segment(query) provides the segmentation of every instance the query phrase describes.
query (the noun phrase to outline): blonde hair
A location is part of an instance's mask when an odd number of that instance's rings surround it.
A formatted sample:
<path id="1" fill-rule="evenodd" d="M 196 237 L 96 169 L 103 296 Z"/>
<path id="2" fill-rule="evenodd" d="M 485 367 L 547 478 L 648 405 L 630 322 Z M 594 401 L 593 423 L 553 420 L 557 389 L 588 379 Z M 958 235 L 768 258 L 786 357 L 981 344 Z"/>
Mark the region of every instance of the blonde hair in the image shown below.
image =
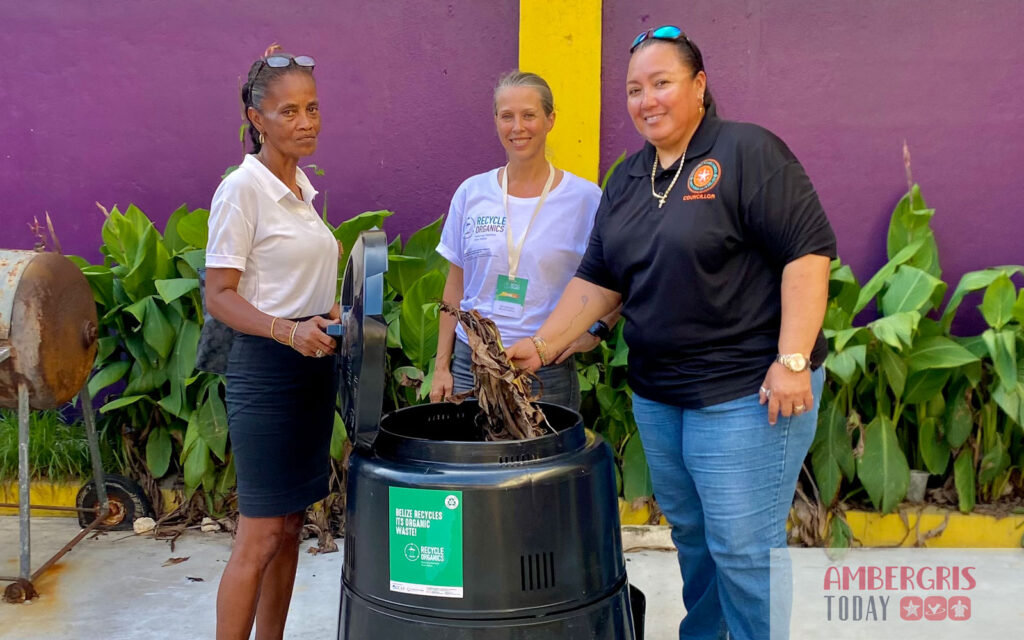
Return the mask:
<path id="1" fill-rule="evenodd" d="M 494 112 L 497 116 L 497 99 L 499 92 L 506 88 L 521 87 L 528 87 L 533 88 L 538 92 L 545 115 L 550 117 L 554 112 L 554 103 L 553 94 L 549 85 L 542 77 L 537 74 L 516 69 L 503 74 L 499 79 L 494 89 L 493 96 Z"/>

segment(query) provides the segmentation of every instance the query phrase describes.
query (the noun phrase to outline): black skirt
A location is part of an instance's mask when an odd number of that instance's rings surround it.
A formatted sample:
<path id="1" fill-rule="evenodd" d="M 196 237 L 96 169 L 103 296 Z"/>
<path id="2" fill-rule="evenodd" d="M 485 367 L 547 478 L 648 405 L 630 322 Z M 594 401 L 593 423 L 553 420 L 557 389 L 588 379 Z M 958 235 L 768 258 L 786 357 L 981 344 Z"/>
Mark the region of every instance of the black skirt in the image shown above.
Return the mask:
<path id="1" fill-rule="evenodd" d="M 336 357 L 309 358 L 272 339 L 237 333 L 231 347 L 226 376 L 226 399 L 230 440 L 236 469 L 239 512 L 246 517 L 275 517 L 303 511 L 310 505 L 326 497 L 329 489 L 329 449 L 334 420 L 334 410 L 337 387 Z"/>

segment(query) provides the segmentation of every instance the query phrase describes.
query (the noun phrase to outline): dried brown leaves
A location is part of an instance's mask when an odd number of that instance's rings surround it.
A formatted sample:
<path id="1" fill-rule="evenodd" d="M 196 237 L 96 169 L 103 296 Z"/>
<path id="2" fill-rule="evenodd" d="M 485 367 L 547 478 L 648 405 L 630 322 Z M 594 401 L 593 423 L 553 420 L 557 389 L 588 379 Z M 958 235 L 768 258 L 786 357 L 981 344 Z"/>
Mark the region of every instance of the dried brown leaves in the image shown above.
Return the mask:
<path id="1" fill-rule="evenodd" d="M 487 440 L 528 439 L 544 435 L 550 427 L 542 411 L 532 403 L 539 398 L 532 395 L 532 382 L 536 377 L 531 373 L 517 370 L 508 359 L 495 324 L 475 311 L 466 312 L 441 302 L 441 310 L 455 316 L 466 331 L 472 353 L 471 369 L 474 375 L 475 383 L 473 391 L 457 394 L 449 400 L 459 402 L 472 394 L 476 397 L 487 423 L 485 428 Z"/>

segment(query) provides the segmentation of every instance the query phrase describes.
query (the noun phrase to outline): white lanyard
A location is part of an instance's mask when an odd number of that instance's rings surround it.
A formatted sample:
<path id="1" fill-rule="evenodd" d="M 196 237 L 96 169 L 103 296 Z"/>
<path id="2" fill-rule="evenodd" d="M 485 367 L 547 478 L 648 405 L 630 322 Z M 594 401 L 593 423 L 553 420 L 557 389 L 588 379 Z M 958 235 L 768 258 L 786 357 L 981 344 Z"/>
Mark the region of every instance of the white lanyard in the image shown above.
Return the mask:
<path id="1" fill-rule="evenodd" d="M 542 191 L 532 216 L 517 245 L 513 245 L 511 226 L 511 220 L 508 209 L 508 164 L 504 169 L 502 179 L 503 204 L 506 221 L 505 225 L 507 244 L 509 268 L 509 280 L 514 281 L 516 276 L 523 246 L 530 229 L 549 193 L 555 176 L 555 169 L 549 161 L 549 174 Z"/>

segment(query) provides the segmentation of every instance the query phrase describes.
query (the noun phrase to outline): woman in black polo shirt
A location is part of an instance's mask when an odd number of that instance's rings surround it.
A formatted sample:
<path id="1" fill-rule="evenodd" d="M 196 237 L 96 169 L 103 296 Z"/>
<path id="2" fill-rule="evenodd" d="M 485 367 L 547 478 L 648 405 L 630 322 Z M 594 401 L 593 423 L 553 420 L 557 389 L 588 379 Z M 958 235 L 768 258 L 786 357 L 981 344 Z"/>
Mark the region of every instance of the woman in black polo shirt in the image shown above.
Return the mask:
<path id="1" fill-rule="evenodd" d="M 605 189 L 587 252 L 555 310 L 533 338 L 518 341 L 508 352 L 519 365 L 531 369 L 541 366 L 599 318 L 622 302 L 634 410 L 659 504 L 673 528 L 683 579 L 687 615 L 680 626 L 680 638 L 719 638 L 727 628 L 733 639 L 769 638 L 769 549 L 786 546 L 785 523 L 801 465 L 814 436 L 827 347 L 820 329 L 826 306 L 830 258 L 835 257 L 835 238 L 815 192 L 801 165 L 781 140 L 757 125 L 720 120 L 716 115 L 699 49 L 676 27 L 666 26 L 639 34 L 632 45 L 626 87 L 628 112 L 647 144 L 615 170 Z"/>

